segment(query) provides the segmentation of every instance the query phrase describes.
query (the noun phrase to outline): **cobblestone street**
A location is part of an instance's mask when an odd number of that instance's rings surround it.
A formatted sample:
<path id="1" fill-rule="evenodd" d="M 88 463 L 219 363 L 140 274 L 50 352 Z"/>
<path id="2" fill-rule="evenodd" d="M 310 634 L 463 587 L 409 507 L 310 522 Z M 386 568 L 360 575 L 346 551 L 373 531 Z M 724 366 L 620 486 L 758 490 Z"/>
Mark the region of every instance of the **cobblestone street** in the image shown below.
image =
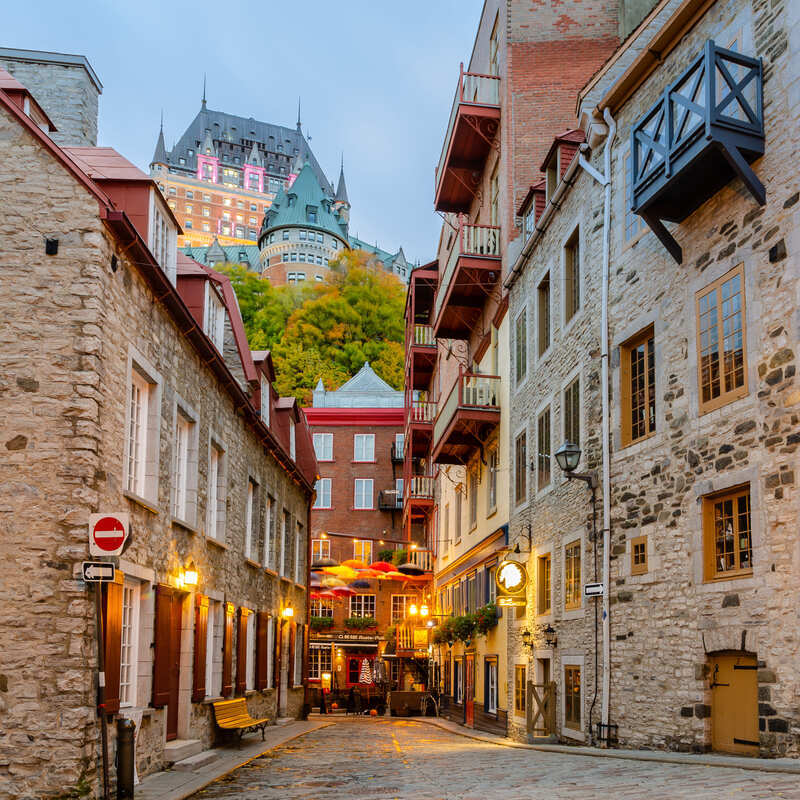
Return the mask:
<path id="1" fill-rule="evenodd" d="M 675 798 L 703 798 L 747 800 L 755 798 L 800 798 L 799 776 L 746 770 L 590 757 L 511 748 L 480 742 L 428 725 L 402 720 L 346 720 L 306 735 L 247 764 L 194 796 L 193 800 L 232 800 L 236 798 L 281 798 L 327 800 L 410 798 L 417 800 L 451 799 L 482 800 L 493 798 L 524 800 L 610 797 L 614 800 L 634 799 L 665 800 Z"/>

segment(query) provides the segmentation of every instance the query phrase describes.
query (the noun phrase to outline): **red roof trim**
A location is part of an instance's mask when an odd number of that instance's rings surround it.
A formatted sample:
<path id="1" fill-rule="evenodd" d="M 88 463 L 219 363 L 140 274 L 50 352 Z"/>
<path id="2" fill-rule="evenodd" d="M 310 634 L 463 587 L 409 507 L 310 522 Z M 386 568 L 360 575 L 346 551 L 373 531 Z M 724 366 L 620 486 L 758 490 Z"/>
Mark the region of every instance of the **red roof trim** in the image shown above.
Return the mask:
<path id="1" fill-rule="evenodd" d="M 565 132 L 555 137 L 553 142 L 540 168 L 541 172 L 546 172 L 547 166 L 554 155 L 557 147 L 561 143 L 569 143 L 580 144 L 585 141 L 585 133 L 580 129 L 574 129 Z"/>
<path id="2" fill-rule="evenodd" d="M 377 426 L 400 427 L 404 426 L 404 408 L 304 408 L 303 411 L 310 426 L 349 426 L 353 427 L 364 426 Z"/>

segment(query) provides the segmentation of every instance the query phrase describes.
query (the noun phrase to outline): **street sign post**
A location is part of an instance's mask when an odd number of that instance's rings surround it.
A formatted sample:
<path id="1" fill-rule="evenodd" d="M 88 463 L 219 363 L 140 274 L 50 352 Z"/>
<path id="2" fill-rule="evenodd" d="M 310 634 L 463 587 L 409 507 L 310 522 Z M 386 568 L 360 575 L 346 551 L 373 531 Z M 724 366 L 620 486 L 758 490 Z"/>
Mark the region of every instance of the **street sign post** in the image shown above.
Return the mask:
<path id="1" fill-rule="evenodd" d="M 89 521 L 89 551 L 91 556 L 117 556 L 121 554 L 129 535 L 130 527 L 129 513 L 114 513 L 91 514 Z"/>
<path id="2" fill-rule="evenodd" d="M 603 595 L 603 583 L 589 583 L 584 585 L 584 595 L 587 597 L 594 597 Z"/>
<path id="3" fill-rule="evenodd" d="M 82 562 L 82 577 L 85 582 L 114 582 L 116 572 L 114 563 L 102 562 Z"/>

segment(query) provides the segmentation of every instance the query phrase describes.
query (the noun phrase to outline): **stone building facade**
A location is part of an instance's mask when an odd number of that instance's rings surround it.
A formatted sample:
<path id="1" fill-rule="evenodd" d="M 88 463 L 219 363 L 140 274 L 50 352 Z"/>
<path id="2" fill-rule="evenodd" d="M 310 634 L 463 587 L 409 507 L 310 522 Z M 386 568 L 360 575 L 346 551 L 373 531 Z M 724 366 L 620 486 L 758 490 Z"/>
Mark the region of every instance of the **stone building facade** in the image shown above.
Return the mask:
<path id="1" fill-rule="evenodd" d="M 568 483 L 554 464 L 554 485 L 537 498 L 542 447 L 536 440 L 530 518 L 512 516 L 512 538 L 531 522 L 532 550 L 527 564 L 534 578 L 528 605 L 532 667 L 538 671 L 540 655 L 555 659 L 554 734 L 572 739 L 565 717 L 579 721 L 583 740 L 612 738 L 624 746 L 776 756 L 798 756 L 796 583 L 798 571 L 796 482 L 798 403 L 796 356 L 798 336 L 797 181 L 790 154 L 796 146 L 796 35 L 800 19 L 791 4 L 661 2 L 577 96 L 581 127 L 588 143 L 551 182 L 547 169 L 519 210 L 526 240 L 511 269 L 511 318 L 533 308 L 528 338 L 532 387 L 513 401 L 519 420 L 539 418 L 546 403 L 553 410 L 551 447 L 579 431 L 582 454 L 578 472 L 594 472 L 597 482 L 598 568 L 593 567 L 591 507 L 585 485 Z M 565 614 L 565 539 L 581 540 L 580 583 L 604 582 L 605 599 L 580 598 L 582 622 Z M 756 140 L 763 129 L 763 153 L 720 162 L 704 142 L 745 126 Z M 674 100 L 676 132 L 666 135 L 649 111 L 666 96 L 684 93 L 687 85 L 708 91 L 715 105 L 697 100 L 692 116 L 680 117 L 687 104 Z M 579 244 L 578 280 L 587 315 L 565 325 L 563 280 L 575 241 Z M 662 227 L 641 198 L 652 185 L 663 210 L 682 179 L 674 221 Z M 539 362 L 543 278 L 549 271 L 551 343 Z M 659 156 L 638 133 L 645 118 L 652 124 L 647 136 L 671 150 L 672 172 L 659 174 Z M 565 387 L 579 374 L 578 426 L 566 428 Z M 608 470 L 603 472 L 603 350 L 608 359 Z M 539 613 L 548 574 L 552 617 Z M 577 687 L 570 666 L 580 667 L 578 715 L 569 696 Z M 588 715 L 611 724 L 611 729 L 589 729 Z M 608 256 L 607 308 L 604 313 L 603 262 Z M 709 137 L 680 141 L 699 125 Z M 689 146 L 698 148 L 690 165 L 679 158 Z M 511 729 L 518 739 L 537 734 L 529 727 Z M 526 645 L 512 639 L 517 658 L 526 659 Z M 728 116 L 720 135 L 711 112 Z M 608 218 L 604 220 L 605 178 L 609 180 Z M 713 92 L 702 71 L 713 63 Z M 595 657 L 601 673 L 595 709 Z M 544 623 L 554 628 L 548 653 Z M 607 350 L 602 326 L 607 314 Z M 556 542 L 548 563 L 549 538 Z"/>
<path id="2" fill-rule="evenodd" d="M 57 129 L 52 135 L 53 141 L 62 146 L 96 146 L 97 140 L 99 97 L 104 88 L 86 56 L 10 48 L 0 48 L 0 67 L 6 70 L 28 89 L 45 110 Z"/>
<path id="3" fill-rule="evenodd" d="M 141 776 L 213 744 L 216 738 L 211 702 L 222 697 L 243 696 L 255 716 L 295 716 L 302 706 L 309 515 L 316 466 L 309 433 L 295 403 L 276 398 L 269 355 L 250 353 L 230 283 L 220 274 L 175 254 L 178 227 L 152 181 L 110 148 L 61 149 L 0 91 L 4 201 L 1 212 L 4 342 L 2 359 L 3 525 L 3 630 L 0 794 L 12 798 L 101 792 L 94 590 L 81 580 L 80 562 L 88 557 L 89 515 L 100 511 L 130 514 L 130 545 L 116 561 L 117 581 L 103 590 L 107 704 L 113 781 L 115 718 L 131 717 L 137 724 L 136 762 Z M 47 243 L 38 232 L 41 218 L 50 220 Z"/>

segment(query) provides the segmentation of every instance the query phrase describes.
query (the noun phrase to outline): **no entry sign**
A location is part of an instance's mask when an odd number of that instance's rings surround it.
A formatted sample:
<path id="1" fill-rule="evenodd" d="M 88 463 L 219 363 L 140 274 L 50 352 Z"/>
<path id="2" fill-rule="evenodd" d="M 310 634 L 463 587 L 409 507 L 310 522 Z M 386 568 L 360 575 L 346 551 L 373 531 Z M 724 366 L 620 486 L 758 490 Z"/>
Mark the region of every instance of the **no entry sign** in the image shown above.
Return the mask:
<path id="1" fill-rule="evenodd" d="M 125 513 L 90 514 L 89 529 L 89 546 L 90 554 L 94 556 L 113 556 L 121 553 L 129 534 L 129 514 Z"/>

